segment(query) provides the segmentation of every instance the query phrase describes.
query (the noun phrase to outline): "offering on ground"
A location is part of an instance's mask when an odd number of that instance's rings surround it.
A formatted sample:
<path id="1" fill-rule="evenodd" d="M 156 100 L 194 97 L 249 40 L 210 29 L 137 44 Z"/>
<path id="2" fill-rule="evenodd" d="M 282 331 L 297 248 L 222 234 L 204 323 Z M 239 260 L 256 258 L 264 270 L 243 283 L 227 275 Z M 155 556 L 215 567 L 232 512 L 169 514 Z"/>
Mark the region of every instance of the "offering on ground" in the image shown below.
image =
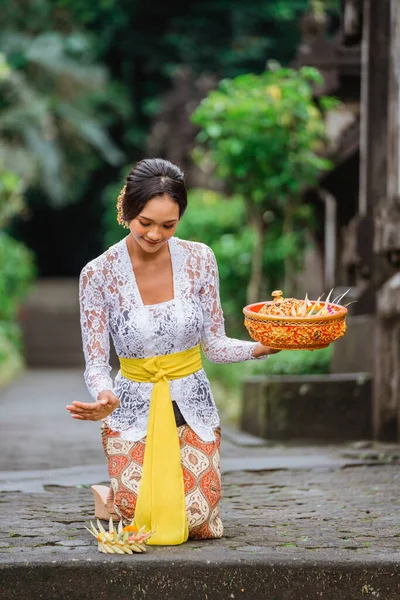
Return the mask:
<path id="1" fill-rule="evenodd" d="M 144 528 L 139 530 L 132 524 L 124 527 L 121 520 L 116 529 L 111 517 L 109 523 L 109 532 L 106 531 L 99 520 L 97 519 L 98 531 L 90 521 L 91 528 L 85 527 L 98 541 L 98 548 L 100 552 L 111 554 L 129 554 L 146 552 L 146 543 L 151 536 L 153 532 L 144 533 Z"/>

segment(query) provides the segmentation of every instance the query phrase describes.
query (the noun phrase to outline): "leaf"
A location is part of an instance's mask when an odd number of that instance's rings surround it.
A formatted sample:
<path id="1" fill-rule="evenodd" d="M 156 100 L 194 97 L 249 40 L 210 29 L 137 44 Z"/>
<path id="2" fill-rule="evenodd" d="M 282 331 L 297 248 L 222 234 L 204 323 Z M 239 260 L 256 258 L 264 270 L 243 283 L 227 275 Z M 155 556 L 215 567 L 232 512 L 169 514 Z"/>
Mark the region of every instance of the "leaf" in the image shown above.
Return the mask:
<path id="1" fill-rule="evenodd" d="M 96 65 L 84 65 L 68 57 L 66 50 L 68 41 L 68 37 L 56 32 L 46 32 L 33 37 L 30 41 L 29 45 L 26 49 L 26 55 L 27 59 L 54 73 L 58 76 L 62 75 L 67 76 L 76 82 L 82 83 L 85 87 L 89 86 L 99 88 L 106 84 L 106 73 L 103 67 Z"/>
<path id="2" fill-rule="evenodd" d="M 93 532 L 97 535 L 98 535 L 98 532 L 93 524 L 92 520 L 91 522 L 90 520 L 90 525 Z"/>
<path id="3" fill-rule="evenodd" d="M 207 131 L 208 135 L 212 138 L 216 138 L 220 137 L 222 130 L 221 126 L 215 123 L 212 123 L 214 124 L 210 124 L 207 128 Z"/>
<path id="4" fill-rule="evenodd" d="M 40 131 L 35 127 L 26 123 L 21 133 L 27 144 L 30 148 L 38 163 L 41 173 L 44 187 L 50 198 L 52 198 L 56 205 L 61 205 L 65 192 L 63 181 L 61 176 L 63 160 L 62 155 L 57 143 L 57 139 L 45 139 Z"/>
<path id="5" fill-rule="evenodd" d="M 90 529 L 86 526 L 84 524 L 85 529 L 92 535 L 97 539 L 98 535 L 96 532 L 96 534 Z"/>
<path id="6" fill-rule="evenodd" d="M 124 159 L 124 154 L 115 145 L 103 127 L 96 121 L 71 106 L 64 103 L 59 105 L 58 112 L 67 121 L 72 125 L 79 136 L 98 150 L 106 161 L 113 165 L 120 165 Z"/>
<path id="7" fill-rule="evenodd" d="M 321 74 L 316 68 L 307 66 L 303 66 L 299 71 L 302 76 L 306 79 L 315 83 L 322 84 L 323 82 L 323 78 Z"/>
<path id="8" fill-rule="evenodd" d="M 99 519 L 97 519 L 97 524 L 100 532 L 104 534 L 105 536 L 106 534 L 106 532 L 104 528 Z"/>

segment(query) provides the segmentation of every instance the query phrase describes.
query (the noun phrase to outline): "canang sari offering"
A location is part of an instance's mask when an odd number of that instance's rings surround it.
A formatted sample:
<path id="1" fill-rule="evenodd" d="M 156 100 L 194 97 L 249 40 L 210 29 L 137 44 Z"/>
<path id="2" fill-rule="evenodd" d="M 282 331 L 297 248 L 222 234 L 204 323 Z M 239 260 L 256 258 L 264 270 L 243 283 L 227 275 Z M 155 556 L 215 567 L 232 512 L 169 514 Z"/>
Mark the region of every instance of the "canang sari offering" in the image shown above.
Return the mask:
<path id="1" fill-rule="evenodd" d="M 347 308 L 339 304 L 345 294 L 339 296 L 330 302 L 331 291 L 326 300 L 322 302 L 321 297 L 314 301 L 308 299 L 307 294 L 304 300 L 292 298 L 283 298 L 282 291 L 278 290 L 272 293 L 274 300 L 270 301 L 257 303 L 246 306 L 243 310 L 245 317 L 245 325 L 252 338 L 271 348 L 282 350 L 301 350 L 306 349 L 313 350 L 323 348 L 344 335 L 346 331 L 346 322 Z"/>

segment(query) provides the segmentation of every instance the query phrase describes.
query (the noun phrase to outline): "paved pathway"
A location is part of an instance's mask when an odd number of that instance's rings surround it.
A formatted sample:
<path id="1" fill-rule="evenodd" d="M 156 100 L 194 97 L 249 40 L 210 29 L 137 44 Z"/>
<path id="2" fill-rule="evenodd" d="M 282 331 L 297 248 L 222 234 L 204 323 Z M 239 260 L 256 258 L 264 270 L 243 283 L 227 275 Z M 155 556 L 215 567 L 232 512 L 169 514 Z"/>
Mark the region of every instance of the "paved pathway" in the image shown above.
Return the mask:
<path id="1" fill-rule="evenodd" d="M 0 432 L 0 490 L 41 491 L 44 485 L 71 485 L 97 483 L 107 480 L 107 469 L 100 440 L 99 423 L 89 422 L 77 422 L 71 418 L 64 406 L 74 400 L 92 401 L 83 383 L 82 372 L 72 370 L 33 370 L 27 373 L 14 385 L 0 392 L 1 417 Z M 339 457 L 336 447 L 305 447 L 269 446 L 257 438 L 225 428 L 222 443 L 222 472 L 249 470 L 292 468 L 332 467 L 347 464 L 350 460 Z"/>
<path id="2" fill-rule="evenodd" d="M 107 480 L 97 423 L 76 423 L 63 407 L 74 398 L 89 399 L 79 371 L 30 371 L 15 385 L 0 393 L 1 419 L 0 454 L 2 458 L 0 480 L 0 576 L 4 600 L 25 596 L 30 598 L 101 599 L 117 593 L 119 598 L 188 598 L 210 600 L 222 598 L 305 600 L 310 597 L 340 600 L 367 597 L 391 600 L 400 599 L 400 494 L 399 447 L 381 445 L 359 451 L 351 446 L 329 447 L 299 447 L 267 446 L 262 441 L 225 429 L 222 457 L 224 499 L 222 507 L 225 532 L 223 540 L 197 542 L 191 541 L 180 547 L 150 548 L 146 556 L 111 557 L 100 554 L 84 526 L 92 517 L 92 500 L 88 484 Z"/>

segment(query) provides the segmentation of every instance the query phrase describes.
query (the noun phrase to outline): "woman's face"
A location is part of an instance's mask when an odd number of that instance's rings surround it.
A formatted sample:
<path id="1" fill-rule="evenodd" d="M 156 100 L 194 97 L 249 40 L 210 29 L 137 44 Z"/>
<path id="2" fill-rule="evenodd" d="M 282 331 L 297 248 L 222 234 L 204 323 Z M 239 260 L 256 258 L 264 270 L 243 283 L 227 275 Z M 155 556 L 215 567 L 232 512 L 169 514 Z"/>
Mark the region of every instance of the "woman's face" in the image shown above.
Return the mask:
<path id="1" fill-rule="evenodd" d="M 129 222 L 129 228 L 132 236 L 142 249 L 149 253 L 155 253 L 173 236 L 179 221 L 179 205 L 169 195 L 164 195 L 152 199 L 147 202 L 141 212 L 133 219 Z"/>

